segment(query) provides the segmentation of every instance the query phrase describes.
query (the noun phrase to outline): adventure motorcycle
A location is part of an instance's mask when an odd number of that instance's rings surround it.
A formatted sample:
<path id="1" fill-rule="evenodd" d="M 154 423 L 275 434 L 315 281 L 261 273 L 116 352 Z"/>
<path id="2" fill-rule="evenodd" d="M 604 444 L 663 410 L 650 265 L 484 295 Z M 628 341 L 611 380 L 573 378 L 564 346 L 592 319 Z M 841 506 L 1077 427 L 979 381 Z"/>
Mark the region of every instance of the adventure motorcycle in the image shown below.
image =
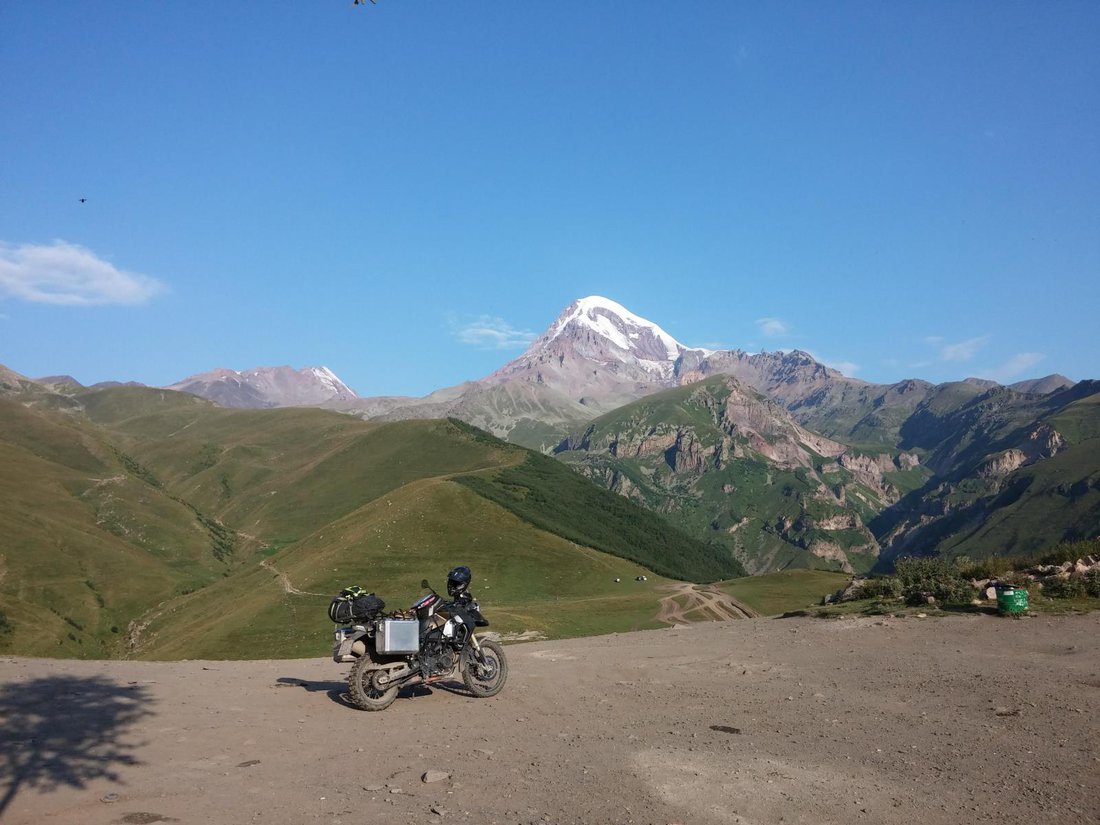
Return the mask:
<path id="1" fill-rule="evenodd" d="M 460 673 L 464 684 L 472 695 L 481 698 L 494 696 L 501 691 L 507 678 L 508 668 L 502 646 L 495 641 L 478 639 L 474 628 L 489 625 L 482 616 L 477 602 L 468 591 L 470 571 L 464 567 L 452 570 L 448 578 L 448 602 L 424 579 L 421 584 L 429 593 L 416 601 L 411 610 L 372 618 L 335 630 L 333 657 L 339 663 L 353 662 L 348 681 L 350 699 L 361 710 L 382 711 L 394 701 L 401 687 L 412 684 L 437 682 Z"/>

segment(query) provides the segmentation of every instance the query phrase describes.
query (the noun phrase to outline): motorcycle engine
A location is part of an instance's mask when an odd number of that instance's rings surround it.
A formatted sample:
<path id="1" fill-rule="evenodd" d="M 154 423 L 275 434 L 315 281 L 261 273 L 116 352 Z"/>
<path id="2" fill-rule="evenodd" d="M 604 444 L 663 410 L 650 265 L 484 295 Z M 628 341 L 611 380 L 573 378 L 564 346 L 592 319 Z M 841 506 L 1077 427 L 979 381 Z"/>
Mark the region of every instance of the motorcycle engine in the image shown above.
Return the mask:
<path id="1" fill-rule="evenodd" d="M 453 669 L 456 661 L 454 651 L 440 642 L 429 642 L 421 652 L 419 659 L 421 675 L 425 677 L 447 673 Z"/>

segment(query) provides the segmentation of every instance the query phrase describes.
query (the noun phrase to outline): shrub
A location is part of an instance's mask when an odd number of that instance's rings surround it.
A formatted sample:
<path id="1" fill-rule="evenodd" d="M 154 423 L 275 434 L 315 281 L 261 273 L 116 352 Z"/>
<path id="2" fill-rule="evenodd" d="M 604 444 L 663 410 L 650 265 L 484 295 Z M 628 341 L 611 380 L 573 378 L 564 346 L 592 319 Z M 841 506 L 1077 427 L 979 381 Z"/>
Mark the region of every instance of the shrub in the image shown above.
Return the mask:
<path id="1" fill-rule="evenodd" d="M 1033 579 L 1024 573 L 1020 572 L 1013 572 L 997 578 L 1001 583 L 1006 585 L 1010 585 L 1014 587 L 1027 589 L 1032 584 Z"/>
<path id="2" fill-rule="evenodd" d="M 1082 597 L 1085 593 L 1085 585 L 1083 577 L 1076 577 L 1064 578 L 1053 577 L 1042 581 L 1042 593 L 1049 598 L 1069 599 Z"/>
<path id="3" fill-rule="evenodd" d="M 896 577 L 900 585 L 902 597 L 909 603 L 919 603 L 929 596 L 933 597 L 939 602 L 968 602 L 975 596 L 975 590 L 963 576 L 962 571 L 956 563 L 937 557 L 903 557 L 895 561 Z"/>
<path id="4" fill-rule="evenodd" d="M 959 559 L 959 566 L 960 574 L 966 578 L 973 579 L 1001 579 L 1007 573 L 1029 567 L 1033 565 L 1032 560 L 1022 556 L 992 556 L 974 561 L 966 559 Z"/>
<path id="5" fill-rule="evenodd" d="M 1084 589 L 1087 595 L 1094 598 L 1100 598 L 1100 568 L 1093 568 L 1085 573 L 1083 577 Z"/>
<path id="6" fill-rule="evenodd" d="M 1061 564 L 1068 561 L 1073 562 L 1086 556 L 1100 554 L 1100 538 L 1090 540 L 1062 543 L 1046 551 L 1037 561 L 1041 564 Z"/>
<path id="7" fill-rule="evenodd" d="M 858 598 L 876 598 L 889 600 L 902 598 L 902 585 L 898 578 L 893 576 L 867 579 L 863 584 L 858 593 Z"/>

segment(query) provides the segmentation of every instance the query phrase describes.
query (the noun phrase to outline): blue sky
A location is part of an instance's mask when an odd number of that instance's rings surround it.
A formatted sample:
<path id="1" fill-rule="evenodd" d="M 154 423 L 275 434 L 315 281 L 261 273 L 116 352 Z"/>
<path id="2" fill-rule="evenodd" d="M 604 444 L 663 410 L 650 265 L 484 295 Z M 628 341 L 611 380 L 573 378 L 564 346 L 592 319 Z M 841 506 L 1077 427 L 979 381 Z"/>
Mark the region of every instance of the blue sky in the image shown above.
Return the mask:
<path id="1" fill-rule="evenodd" d="M 614 299 L 689 345 L 770 350 L 798 348 L 865 380 L 992 378 L 1007 382 L 1059 371 L 1075 379 L 1100 378 L 1100 3 L 1023 3 L 425 2 L 326 0 L 171 3 L 10 0 L 0 13 L 0 362 L 28 376 L 69 373 L 81 381 L 135 380 L 159 386 L 216 367 L 328 365 L 360 394 L 421 394 L 485 374 L 518 354 L 572 299 L 594 293 Z"/>

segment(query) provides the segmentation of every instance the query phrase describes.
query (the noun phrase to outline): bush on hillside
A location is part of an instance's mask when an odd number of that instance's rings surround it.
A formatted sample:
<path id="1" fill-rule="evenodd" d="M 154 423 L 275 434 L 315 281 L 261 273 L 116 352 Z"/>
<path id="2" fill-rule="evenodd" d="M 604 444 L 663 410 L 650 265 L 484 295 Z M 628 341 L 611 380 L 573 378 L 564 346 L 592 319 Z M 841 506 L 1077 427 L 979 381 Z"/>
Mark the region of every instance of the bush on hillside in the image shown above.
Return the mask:
<path id="1" fill-rule="evenodd" d="M 1100 569 L 1094 568 L 1084 574 L 1083 579 L 1085 592 L 1087 596 L 1095 598 L 1100 598 Z"/>
<path id="2" fill-rule="evenodd" d="M 949 603 L 968 602 L 975 596 L 976 591 L 965 577 L 959 565 L 954 562 L 937 557 L 903 557 L 895 561 L 895 575 L 900 585 L 902 597 L 910 604 L 917 604 L 923 602 L 929 597 L 933 597 L 936 601 Z"/>
<path id="3" fill-rule="evenodd" d="M 884 600 L 896 600 L 902 598 L 902 585 L 898 578 L 894 576 L 871 578 L 864 581 L 857 594 L 858 598 L 876 598 Z"/>
<path id="4" fill-rule="evenodd" d="M 1005 575 L 1017 570 L 1033 566 L 1035 560 L 1024 556 L 991 556 L 982 559 L 972 560 L 965 558 L 960 558 L 958 562 L 960 573 L 966 578 L 979 580 L 996 579 L 1002 579 Z"/>
<path id="5" fill-rule="evenodd" d="M 1062 578 L 1052 577 L 1042 581 L 1042 594 L 1049 598 L 1068 599 L 1079 598 L 1085 595 L 1085 588 L 1083 578 L 1077 577 Z"/>
<path id="6" fill-rule="evenodd" d="M 1074 562 L 1089 555 L 1100 555 L 1100 537 L 1096 539 L 1061 543 L 1039 555 L 1036 561 L 1040 564 L 1062 564 L 1066 562 Z"/>
<path id="7" fill-rule="evenodd" d="M 1094 568 L 1081 575 L 1073 575 L 1063 578 L 1057 576 L 1048 578 L 1042 581 L 1042 592 L 1044 596 L 1051 598 L 1068 599 L 1088 597 L 1100 598 L 1100 568 Z"/>

